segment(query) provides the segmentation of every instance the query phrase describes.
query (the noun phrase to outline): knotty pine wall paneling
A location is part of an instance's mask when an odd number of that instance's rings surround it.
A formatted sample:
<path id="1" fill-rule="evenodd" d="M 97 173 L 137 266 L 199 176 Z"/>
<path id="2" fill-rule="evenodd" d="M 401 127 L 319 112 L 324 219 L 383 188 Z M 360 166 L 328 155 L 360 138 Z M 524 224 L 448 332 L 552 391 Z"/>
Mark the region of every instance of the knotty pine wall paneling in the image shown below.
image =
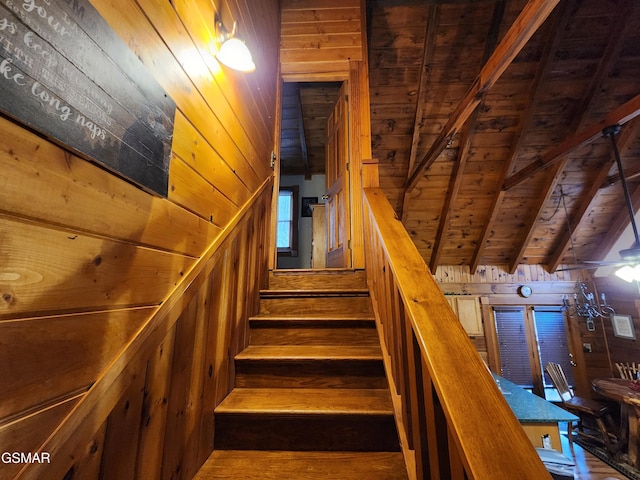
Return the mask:
<path id="1" fill-rule="evenodd" d="M 312 73 L 318 76 L 324 76 L 326 80 L 343 80 L 348 72 L 350 61 L 361 61 L 364 57 L 362 45 L 366 32 L 362 32 L 361 13 L 361 0 L 282 0 L 281 57 L 282 74 L 285 79 L 296 80 L 296 76 L 301 75 L 300 81 L 308 80 L 308 74 Z"/>
<path id="2" fill-rule="evenodd" d="M 168 400 L 171 384 L 171 367 L 173 360 L 176 326 L 169 330 L 166 336 L 151 354 L 146 366 L 146 379 L 140 425 L 140 434 L 138 439 L 135 478 L 141 479 L 146 478 L 160 478 L 162 463 L 163 448 L 166 429 L 168 406 Z"/>
<path id="3" fill-rule="evenodd" d="M 619 373 L 614 364 L 618 362 L 633 362 L 640 363 L 640 292 L 636 283 L 627 283 L 615 277 L 597 277 L 596 282 L 598 293 L 605 293 L 607 301 L 614 307 L 616 313 L 632 317 L 636 339 L 631 339 L 616 337 L 613 332 L 612 321 L 604 318 L 601 322 L 604 329 L 604 338 L 601 340 L 606 342 L 609 350 L 611 366 L 611 375 L 618 377 Z"/>
<path id="4" fill-rule="evenodd" d="M 95 0 L 91 2 L 177 104 L 167 199 L 154 196 L 36 134 L 10 118 L 0 117 L 0 259 L 0 443 L 16 451 L 47 451 L 51 456 L 51 465 L 0 465 L 0 478 L 160 478 L 173 469 L 173 478 L 187 478 L 211 452 L 202 440 L 213 431 L 212 410 L 233 384 L 227 356 L 246 342 L 246 316 L 252 313 L 259 287 L 237 282 L 263 282 L 266 258 L 271 191 L 270 153 L 273 148 L 280 23 L 279 3 L 275 0 L 177 1 L 172 2 Z M 229 29 L 237 18 L 241 35 L 252 50 L 258 69 L 254 74 L 237 74 L 219 65 L 209 49 L 213 35 L 214 7 Z M 243 307 L 214 291 L 215 284 L 228 294 L 241 290 L 247 297 Z M 237 264 L 251 271 L 239 276 L 219 262 L 230 261 L 229 249 L 233 249 Z"/>

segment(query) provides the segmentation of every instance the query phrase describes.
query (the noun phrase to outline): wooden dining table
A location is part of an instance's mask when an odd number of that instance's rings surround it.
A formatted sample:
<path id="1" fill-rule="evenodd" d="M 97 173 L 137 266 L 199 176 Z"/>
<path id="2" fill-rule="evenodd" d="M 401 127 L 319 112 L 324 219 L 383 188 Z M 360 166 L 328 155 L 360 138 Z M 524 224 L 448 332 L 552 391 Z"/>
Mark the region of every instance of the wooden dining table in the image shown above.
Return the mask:
<path id="1" fill-rule="evenodd" d="M 632 380 L 617 378 L 601 378 L 593 380 L 592 387 L 594 391 L 608 398 L 620 402 L 621 408 L 621 417 L 620 442 L 626 442 L 628 446 L 628 460 L 629 464 L 636 468 L 640 468 L 640 460 L 639 456 L 640 450 L 640 391 L 631 388 Z"/>

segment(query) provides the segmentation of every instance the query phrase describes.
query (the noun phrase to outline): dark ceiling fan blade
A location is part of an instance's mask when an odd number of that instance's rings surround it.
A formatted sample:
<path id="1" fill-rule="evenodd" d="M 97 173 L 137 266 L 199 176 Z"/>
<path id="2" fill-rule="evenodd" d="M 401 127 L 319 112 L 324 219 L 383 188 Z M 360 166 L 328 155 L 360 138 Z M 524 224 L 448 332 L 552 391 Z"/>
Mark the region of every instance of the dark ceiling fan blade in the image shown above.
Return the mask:
<path id="1" fill-rule="evenodd" d="M 559 272 L 565 271 L 588 270 L 592 270 L 600 268 L 613 267 L 618 267 L 628 265 L 630 265 L 630 262 L 622 261 L 602 262 L 592 261 L 585 261 L 583 264 L 571 266 L 569 267 L 559 268 L 554 271 Z"/>
<path id="2" fill-rule="evenodd" d="M 560 268 L 556 269 L 555 272 L 575 271 L 580 270 L 587 270 L 601 268 L 598 266 L 594 266 L 582 265 L 584 266 L 579 266 Z"/>

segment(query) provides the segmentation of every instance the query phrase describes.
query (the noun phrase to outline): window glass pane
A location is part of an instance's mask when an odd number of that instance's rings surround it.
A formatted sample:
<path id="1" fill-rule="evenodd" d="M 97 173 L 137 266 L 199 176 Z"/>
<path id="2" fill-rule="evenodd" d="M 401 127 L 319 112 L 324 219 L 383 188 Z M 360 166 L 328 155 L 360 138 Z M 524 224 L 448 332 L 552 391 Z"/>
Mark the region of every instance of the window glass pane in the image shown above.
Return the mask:
<path id="1" fill-rule="evenodd" d="M 291 248 L 290 241 L 290 222 L 278 222 L 277 227 L 277 248 Z"/>
<path id="2" fill-rule="evenodd" d="M 566 332 L 563 312 L 559 309 L 554 311 L 547 310 L 541 311 L 536 307 L 534 311 L 540 356 L 541 365 L 544 373 L 544 382 L 546 387 L 552 387 L 553 383 L 544 370 L 545 365 L 550 361 L 561 365 L 564 372 L 570 385 L 574 386 L 573 369 L 569 355 L 569 346 Z"/>
<path id="3" fill-rule="evenodd" d="M 495 308 L 495 318 L 498 337 L 502 376 L 517 384 L 528 388 L 532 387 L 532 376 L 524 319 L 524 309 L 501 309 Z"/>
<path id="4" fill-rule="evenodd" d="M 278 205 L 278 221 L 290 221 L 292 216 L 292 192 L 289 191 L 279 192 Z"/>
<path id="5" fill-rule="evenodd" d="M 293 191 L 280 191 L 278 199 L 278 212 L 277 233 L 276 240 L 277 248 L 292 248 L 291 244 L 293 223 Z"/>

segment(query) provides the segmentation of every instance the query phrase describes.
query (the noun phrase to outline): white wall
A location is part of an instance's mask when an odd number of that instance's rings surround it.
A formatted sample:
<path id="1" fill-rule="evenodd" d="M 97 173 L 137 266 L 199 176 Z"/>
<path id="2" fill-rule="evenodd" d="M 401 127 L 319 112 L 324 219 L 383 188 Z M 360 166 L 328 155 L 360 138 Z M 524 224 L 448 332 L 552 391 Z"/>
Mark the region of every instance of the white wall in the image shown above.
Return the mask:
<path id="1" fill-rule="evenodd" d="M 298 238 L 298 257 L 278 257 L 277 268 L 286 269 L 292 269 L 311 268 L 312 232 L 312 217 L 301 217 L 302 211 L 301 201 L 303 197 L 317 197 L 320 204 L 325 202 L 322 198 L 326 190 L 325 184 L 326 180 L 325 175 L 316 175 L 312 176 L 311 180 L 305 180 L 304 176 L 300 175 L 294 176 L 286 176 L 282 175 L 280 181 L 281 187 L 299 185 L 299 190 L 298 207 L 299 211 Z"/>

